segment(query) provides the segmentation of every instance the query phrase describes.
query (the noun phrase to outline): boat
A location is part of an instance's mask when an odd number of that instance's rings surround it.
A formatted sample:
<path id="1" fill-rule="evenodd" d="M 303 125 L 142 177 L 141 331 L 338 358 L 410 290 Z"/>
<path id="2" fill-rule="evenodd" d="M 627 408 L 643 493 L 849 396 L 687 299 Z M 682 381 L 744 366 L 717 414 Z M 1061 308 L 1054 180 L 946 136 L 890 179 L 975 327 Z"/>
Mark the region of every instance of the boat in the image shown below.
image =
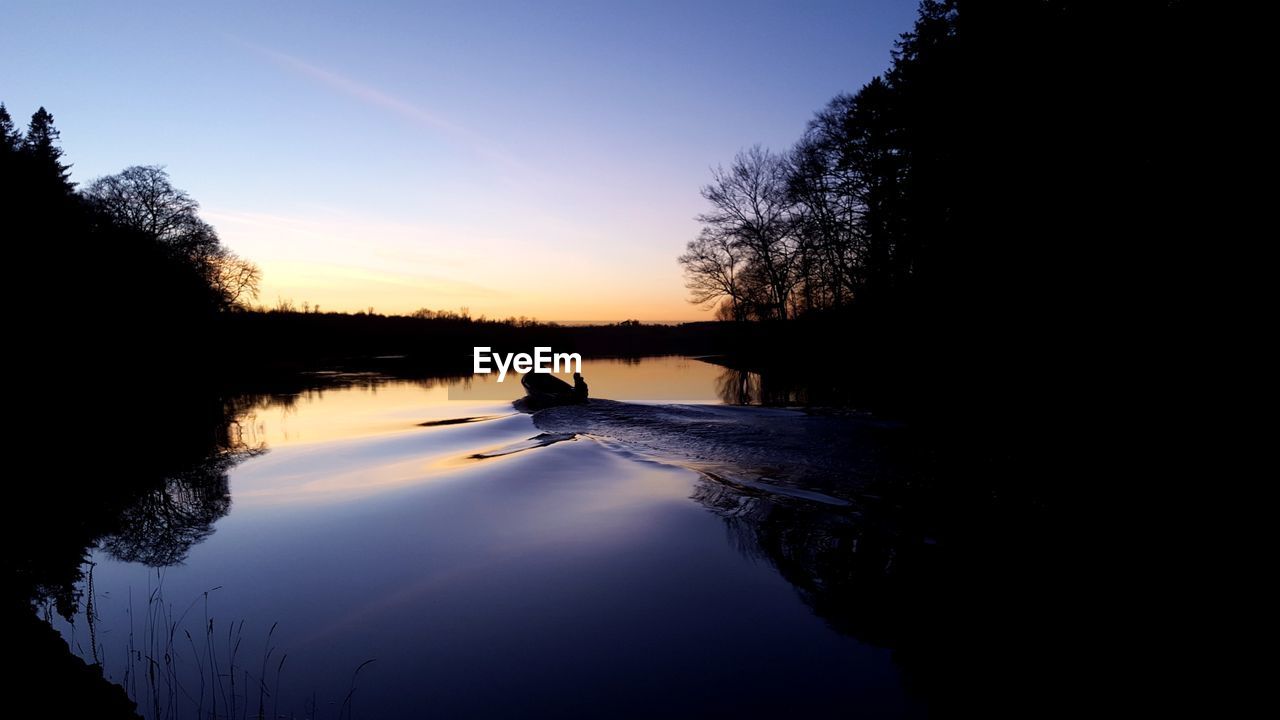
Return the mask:
<path id="1" fill-rule="evenodd" d="M 531 407 L 542 408 L 563 405 L 584 403 L 587 399 L 586 386 L 583 382 L 579 389 L 550 373 L 542 373 L 530 372 L 522 376 L 521 383 L 526 392 L 526 401 Z"/>

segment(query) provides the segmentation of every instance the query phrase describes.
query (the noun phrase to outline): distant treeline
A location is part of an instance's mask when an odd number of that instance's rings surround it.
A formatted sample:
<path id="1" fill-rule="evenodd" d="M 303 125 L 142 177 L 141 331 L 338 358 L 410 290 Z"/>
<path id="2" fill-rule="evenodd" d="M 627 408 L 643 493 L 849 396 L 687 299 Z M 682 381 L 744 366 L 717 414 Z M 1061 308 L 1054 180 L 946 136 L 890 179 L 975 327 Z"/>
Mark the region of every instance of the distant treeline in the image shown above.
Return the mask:
<path id="1" fill-rule="evenodd" d="M 524 319 L 491 320 L 477 319 L 452 311 L 421 311 L 408 315 L 397 315 L 253 309 L 224 314 L 219 320 L 223 336 L 237 339 L 225 367 L 236 374 L 273 373 L 324 368 L 470 372 L 472 348 L 484 345 L 500 352 L 530 352 L 534 346 L 550 346 L 558 352 L 580 352 L 585 358 L 663 354 L 710 354 L 730 351 L 742 343 L 742 329 L 731 323 L 710 322 L 675 325 L 653 325 L 630 321 L 607 325 L 567 326 Z"/>

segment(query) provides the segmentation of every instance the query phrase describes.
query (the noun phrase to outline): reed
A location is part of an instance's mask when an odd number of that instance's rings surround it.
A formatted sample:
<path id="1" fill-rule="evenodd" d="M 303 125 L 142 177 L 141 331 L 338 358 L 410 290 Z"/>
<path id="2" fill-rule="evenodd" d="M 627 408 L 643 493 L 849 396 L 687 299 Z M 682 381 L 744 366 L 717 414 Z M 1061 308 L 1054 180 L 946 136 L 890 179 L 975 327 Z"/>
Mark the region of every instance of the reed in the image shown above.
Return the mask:
<path id="1" fill-rule="evenodd" d="M 355 718 L 354 698 L 360 673 L 376 659 L 365 660 L 354 669 L 345 697 L 322 703 L 315 691 L 310 693 L 301 714 L 281 708 L 283 671 L 289 656 L 275 642 L 280 623 L 276 621 L 267 629 L 258 661 L 247 664 L 241 660 L 245 640 L 249 637 L 244 619 L 225 623 L 212 613 L 212 598 L 222 585 L 201 592 L 178 614 L 165 597 L 163 571 L 158 569 L 148 577 L 146 608 L 136 607 L 131 587 L 124 608 L 129 621 L 119 682 L 146 720 L 180 720 L 187 717 L 202 720 L 258 720 L 294 718 L 310 720 Z M 103 668 L 106 678 L 113 679 L 107 668 L 112 663 L 98 637 L 101 607 L 92 580 L 92 563 L 85 572 L 85 591 L 82 608 L 89 630 L 89 650 L 73 641 L 79 656 Z M 192 632 L 190 617 L 199 605 L 202 616 L 198 620 L 204 633 Z M 256 689 L 256 708 L 252 698 Z"/>

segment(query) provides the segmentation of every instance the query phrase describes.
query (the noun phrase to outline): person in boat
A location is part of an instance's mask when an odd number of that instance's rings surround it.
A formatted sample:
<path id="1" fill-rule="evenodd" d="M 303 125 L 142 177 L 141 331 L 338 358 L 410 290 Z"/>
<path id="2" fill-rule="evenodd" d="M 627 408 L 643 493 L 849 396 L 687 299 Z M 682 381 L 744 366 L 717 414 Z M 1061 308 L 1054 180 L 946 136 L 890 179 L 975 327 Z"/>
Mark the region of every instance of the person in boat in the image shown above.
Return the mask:
<path id="1" fill-rule="evenodd" d="M 531 403 L 535 406 L 540 407 L 583 403 L 587 401 L 588 388 L 580 373 L 574 373 L 574 385 L 570 384 L 550 373 L 538 373 L 530 371 L 521 378 L 521 382 Z"/>

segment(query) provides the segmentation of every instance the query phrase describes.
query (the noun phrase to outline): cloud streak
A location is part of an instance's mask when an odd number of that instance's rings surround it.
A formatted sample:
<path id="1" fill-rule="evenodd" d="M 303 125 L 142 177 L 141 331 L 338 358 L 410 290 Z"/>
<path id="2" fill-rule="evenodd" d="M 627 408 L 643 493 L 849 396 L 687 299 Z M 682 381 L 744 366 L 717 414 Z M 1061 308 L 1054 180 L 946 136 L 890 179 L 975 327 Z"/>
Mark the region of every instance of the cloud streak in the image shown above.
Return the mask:
<path id="1" fill-rule="evenodd" d="M 502 149 L 495 143 L 479 133 L 453 122 L 426 108 L 390 94 L 345 75 L 315 65 L 295 56 L 233 38 L 234 42 L 271 61 L 276 65 L 315 81 L 331 89 L 359 100 L 369 105 L 386 110 L 411 120 L 418 124 L 438 131 L 470 149 L 478 155 L 499 165 L 508 171 L 529 172 L 528 166 Z"/>

